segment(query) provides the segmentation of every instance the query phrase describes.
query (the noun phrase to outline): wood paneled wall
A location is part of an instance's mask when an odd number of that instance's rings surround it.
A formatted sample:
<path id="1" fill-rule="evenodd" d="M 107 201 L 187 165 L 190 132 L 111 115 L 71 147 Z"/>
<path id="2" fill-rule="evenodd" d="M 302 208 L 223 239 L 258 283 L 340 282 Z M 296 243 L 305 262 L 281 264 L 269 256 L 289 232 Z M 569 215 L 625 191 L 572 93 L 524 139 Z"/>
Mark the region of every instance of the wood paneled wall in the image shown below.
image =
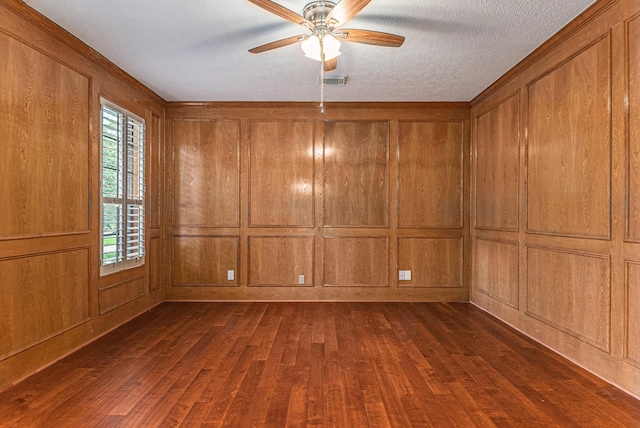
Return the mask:
<path id="1" fill-rule="evenodd" d="M 6 140 L 0 147 L 0 202 L 0 389 L 47 364 L 163 300 L 383 300 L 392 301 L 467 300 L 471 290 L 471 301 L 624 389 L 640 396 L 640 167 L 640 0 L 601 0 L 469 104 L 465 103 L 399 104 L 330 104 L 323 116 L 313 104 L 164 103 L 162 99 L 76 39 L 17 0 L 0 0 L 0 87 L 0 127 Z M 147 258 L 144 267 L 99 277 L 99 100 L 102 96 L 144 118 L 147 124 Z M 411 270 L 411 280 L 399 281 L 398 270 Z"/>
<path id="2" fill-rule="evenodd" d="M 472 102 L 472 194 L 471 198 L 473 271 L 471 301 L 601 376 L 636 395 L 640 395 L 640 329 L 638 325 L 640 286 L 638 279 L 640 260 L 640 67 L 640 0 L 599 1 Z"/>
<path id="3" fill-rule="evenodd" d="M 169 103 L 167 110 L 167 144 L 169 181 L 166 243 L 171 243 L 165 257 L 166 298 L 170 300 L 403 300 L 416 301 L 468 299 L 470 252 L 468 209 L 464 208 L 469 188 L 470 107 L 467 103 L 399 104 L 333 104 L 323 116 L 315 104 L 203 104 Z M 411 280 L 398 281 L 398 269 L 411 270 Z"/>
<path id="4" fill-rule="evenodd" d="M 163 136 L 164 114 L 162 100 L 73 37 L 18 1 L 2 0 L 0 6 L 0 125 L 3 137 L 0 147 L 0 202 L 0 389 L 51 362 L 156 304 L 162 300 L 162 250 L 160 228 L 163 224 L 164 172 Z M 101 95 L 146 119 L 147 129 L 148 178 L 147 262 L 144 267 L 99 278 L 100 246 L 100 201 L 99 102 Z"/>

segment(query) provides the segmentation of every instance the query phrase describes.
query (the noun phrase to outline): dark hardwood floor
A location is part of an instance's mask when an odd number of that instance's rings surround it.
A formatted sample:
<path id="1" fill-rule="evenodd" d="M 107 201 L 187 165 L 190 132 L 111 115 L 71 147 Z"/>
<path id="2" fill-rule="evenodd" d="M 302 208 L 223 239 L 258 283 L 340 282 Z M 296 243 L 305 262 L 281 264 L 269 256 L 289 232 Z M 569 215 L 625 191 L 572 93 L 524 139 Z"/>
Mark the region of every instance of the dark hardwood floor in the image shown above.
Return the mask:
<path id="1" fill-rule="evenodd" d="M 539 345 L 471 305 L 436 303 L 164 303 L 57 363 L 0 394 L 0 427 L 188 427 L 253 426 L 401 427 L 420 426 L 449 427 L 556 427 L 640 427 L 640 402 Z"/>

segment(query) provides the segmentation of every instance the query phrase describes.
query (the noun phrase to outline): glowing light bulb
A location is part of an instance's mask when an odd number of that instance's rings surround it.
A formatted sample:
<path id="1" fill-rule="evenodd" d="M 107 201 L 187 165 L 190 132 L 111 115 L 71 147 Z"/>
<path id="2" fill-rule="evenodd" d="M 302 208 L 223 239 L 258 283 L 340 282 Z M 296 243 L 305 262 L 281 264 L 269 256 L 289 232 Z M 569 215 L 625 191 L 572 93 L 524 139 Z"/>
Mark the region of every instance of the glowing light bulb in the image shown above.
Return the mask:
<path id="1" fill-rule="evenodd" d="M 317 35 L 312 35 L 301 43 L 302 50 L 305 52 L 305 56 L 318 61 L 322 61 L 321 48 L 320 40 Z M 337 40 L 332 34 L 327 34 L 323 36 L 323 45 L 325 57 L 325 62 L 335 58 L 341 54 L 339 50 L 341 45 L 339 40 Z"/>

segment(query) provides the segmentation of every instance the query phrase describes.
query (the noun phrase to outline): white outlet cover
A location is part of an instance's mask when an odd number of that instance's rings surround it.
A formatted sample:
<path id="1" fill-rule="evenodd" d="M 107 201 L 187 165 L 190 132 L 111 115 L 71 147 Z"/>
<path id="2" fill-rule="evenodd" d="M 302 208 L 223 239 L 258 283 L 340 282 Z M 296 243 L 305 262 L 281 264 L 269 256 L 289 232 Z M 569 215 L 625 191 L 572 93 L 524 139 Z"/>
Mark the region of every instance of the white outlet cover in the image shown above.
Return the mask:
<path id="1" fill-rule="evenodd" d="M 235 271 L 233 270 L 228 270 L 227 273 L 227 280 L 231 280 L 230 281 L 235 279 Z"/>
<path id="2" fill-rule="evenodd" d="M 305 276 L 303 275 L 299 275 L 298 278 L 298 284 L 304 284 L 305 282 Z"/>
<path id="3" fill-rule="evenodd" d="M 410 281 L 411 279 L 411 270 L 399 270 L 398 273 L 398 280 L 403 281 Z"/>

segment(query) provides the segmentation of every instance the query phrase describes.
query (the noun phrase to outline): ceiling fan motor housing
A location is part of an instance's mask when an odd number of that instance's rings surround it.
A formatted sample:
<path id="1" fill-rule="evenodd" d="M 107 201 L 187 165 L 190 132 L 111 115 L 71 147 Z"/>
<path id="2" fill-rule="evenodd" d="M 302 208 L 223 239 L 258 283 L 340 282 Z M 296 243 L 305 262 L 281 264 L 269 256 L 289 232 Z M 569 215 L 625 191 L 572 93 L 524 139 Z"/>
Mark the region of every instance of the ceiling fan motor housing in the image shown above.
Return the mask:
<path id="1" fill-rule="evenodd" d="M 314 28 L 310 29 L 316 34 L 317 32 L 328 33 L 332 30 L 329 27 L 331 23 L 326 23 L 326 18 L 336 5 L 337 4 L 329 1 L 315 1 L 306 5 L 304 9 L 303 14 L 306 19 L 314 24 Z"/>

